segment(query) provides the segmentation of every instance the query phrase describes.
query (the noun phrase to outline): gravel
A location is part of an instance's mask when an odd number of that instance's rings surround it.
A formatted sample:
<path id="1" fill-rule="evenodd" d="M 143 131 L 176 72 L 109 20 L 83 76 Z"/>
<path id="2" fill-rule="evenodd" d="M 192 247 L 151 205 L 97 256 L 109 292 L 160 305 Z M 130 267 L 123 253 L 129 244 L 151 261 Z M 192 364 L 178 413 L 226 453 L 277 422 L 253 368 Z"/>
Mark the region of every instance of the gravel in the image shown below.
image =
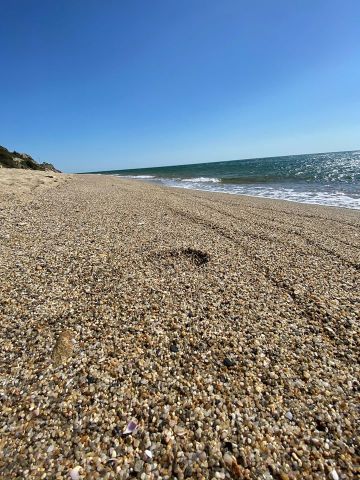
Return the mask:
<path id="1" fill-rule="evenodd" d="M 231 479 L 351 479 L 357 477 L 359 461 L 359 394 L 360 214 L 356 211 L 210 193 L 172 189 L 110 177 L 78 175 L 54 187 L 33 192 L 29 198 L 4 197 L 0 205 L 0 282 L 1 354 L 0 478 L 50 479 Z"/>

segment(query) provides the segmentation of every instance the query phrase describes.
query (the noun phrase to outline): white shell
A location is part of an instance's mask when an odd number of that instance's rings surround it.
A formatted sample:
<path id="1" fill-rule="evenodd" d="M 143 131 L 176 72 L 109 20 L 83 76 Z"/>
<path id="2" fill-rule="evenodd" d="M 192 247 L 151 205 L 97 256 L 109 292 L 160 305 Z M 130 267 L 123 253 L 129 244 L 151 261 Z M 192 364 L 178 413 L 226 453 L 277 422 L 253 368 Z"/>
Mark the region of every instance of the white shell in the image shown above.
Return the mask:
<path id="1" fill-rule="evenodd" d="M 286 411 L 285 417 L 289 420 L 291 421 L 293 419 L 293 415 L 289 410 L 287 413 Z"/>
<path id="2" fill-rule="evenodd" d="M 79 466 L 77 466 L 70 470 L 70 476 L 72 480 L 79 480 L 79 470 L 83 467 Z"/>
<path id="3" fill-rule="evenodd" d="M 127 426 L 125 430 L 123 432 L 124 435 L 131 434 L 135 432 L 137 428 L 137 425 L 135 421 L 130 421 Z"/>
<path id="4" fill-rule="evenodd" d="M 330 473 L 330 478 L 331 476 L 332 480 L 339 480 L 339 476 L 336 470 L 334 468 Z"/>
<path id="5" fill-rule="evenodd" d="M 145 450 L 145 453 L 148 458 L 152 459 L 153 455 L 151 450 Z"/>

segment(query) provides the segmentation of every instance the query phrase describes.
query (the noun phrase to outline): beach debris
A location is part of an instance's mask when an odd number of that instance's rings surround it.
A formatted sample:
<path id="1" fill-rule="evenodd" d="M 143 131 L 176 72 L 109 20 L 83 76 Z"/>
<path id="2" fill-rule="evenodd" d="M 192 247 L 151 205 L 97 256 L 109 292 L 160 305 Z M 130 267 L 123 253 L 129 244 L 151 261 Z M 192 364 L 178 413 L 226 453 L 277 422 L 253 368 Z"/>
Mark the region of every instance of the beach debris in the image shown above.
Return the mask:
<path id="1" fill-rule="evenodd" d="M 79 473 L 82 467 L 78 465 L 79 466 L 77 466 L 70 470 L 69 474 L 72 480 L 79 480 L 80 476 L 80 474 Z"/>
<path id="2" fill-rule="evenodd" d="M 123 435 L 129 435 L 134 433 L 137 429 L 137 427 L 138 427 L 136 422 L 132 420 L 128 423 L 126 428 L 123 432 Z"/>
<path id="3" fill-rule="evenodd" d="M 55 364 L 59 365 L 66 362 L 71 356 L 73 352 L 74 341 L 72 332 L 68 329 L 64 329 L 59 335 L 56 341 L 52 354 L 52 359 Z"/>

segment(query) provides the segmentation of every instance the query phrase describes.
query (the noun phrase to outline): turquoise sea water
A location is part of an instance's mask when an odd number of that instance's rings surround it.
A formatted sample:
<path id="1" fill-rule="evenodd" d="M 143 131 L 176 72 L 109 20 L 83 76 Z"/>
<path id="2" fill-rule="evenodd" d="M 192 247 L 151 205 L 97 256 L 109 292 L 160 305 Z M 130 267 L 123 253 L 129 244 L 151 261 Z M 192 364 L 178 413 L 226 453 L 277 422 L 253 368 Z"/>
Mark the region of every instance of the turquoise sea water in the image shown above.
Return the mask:
<path id="1" fill-rule="evenodd" d="M 345 207 L 355 209 L 360 209 L 360 151 L 343 152 L 297 155 L 293 156 L 261 158 L 242 160 L 163 167 L 95 172 L 139 179 L 159 183 L 167 186 L 255 196 L 282 199 L 305 203 Z"/>

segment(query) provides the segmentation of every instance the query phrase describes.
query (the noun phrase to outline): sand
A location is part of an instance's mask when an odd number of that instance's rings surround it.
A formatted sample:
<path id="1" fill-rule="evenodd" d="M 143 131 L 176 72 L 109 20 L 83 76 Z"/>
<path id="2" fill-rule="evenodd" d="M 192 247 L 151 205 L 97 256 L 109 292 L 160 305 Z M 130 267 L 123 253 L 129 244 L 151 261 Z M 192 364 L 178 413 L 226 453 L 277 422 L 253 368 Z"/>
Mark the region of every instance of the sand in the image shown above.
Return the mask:
<path id="1" fill-rule="evenodd" d="M 1 331 L 0 371 L 1 375 L 0 478 L 147 479 L 356 479 L 359 466 L 359 398 L 360 212 L 351 210 L 313 206 L 255 198 L 166 188 L 118 178 L 84 175 L 63 177 L 50 173 L 58 180 L 36 189 L 40 174 L 8 171 L 4 177 L 0 170 L 0 301 Z"/>
<path id="2" fill-rule="evenodd" d="M 0 168 L 0 203 L 10 198 L 11 199 L 20 202 L 32 199 L 32 194 L 36 191 L 48 188 L 67 181 L 72 176 L 49 171 L 36 171 L 21 169 Z"/>

